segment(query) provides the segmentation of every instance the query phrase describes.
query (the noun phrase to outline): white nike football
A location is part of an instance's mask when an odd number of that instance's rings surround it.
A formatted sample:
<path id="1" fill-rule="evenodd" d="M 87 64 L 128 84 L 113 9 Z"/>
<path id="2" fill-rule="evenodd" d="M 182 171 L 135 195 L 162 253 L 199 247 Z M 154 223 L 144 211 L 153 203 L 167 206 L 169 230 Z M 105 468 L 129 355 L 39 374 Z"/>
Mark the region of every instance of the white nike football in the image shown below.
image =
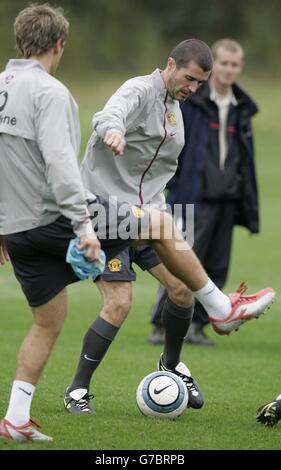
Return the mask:
<path id="1" fill-rule="evenodd" d="M 178 376 L 170 372 L 164 371 L 158 371 L 150 374 L 143 378 L 137 389 L 136 396 L 137 406 L 143 415 L 156 418 L 165 418 L 174 419 L 181 415 L 186 408 L 188 403 L 188 391 L 182 379 Z"/>

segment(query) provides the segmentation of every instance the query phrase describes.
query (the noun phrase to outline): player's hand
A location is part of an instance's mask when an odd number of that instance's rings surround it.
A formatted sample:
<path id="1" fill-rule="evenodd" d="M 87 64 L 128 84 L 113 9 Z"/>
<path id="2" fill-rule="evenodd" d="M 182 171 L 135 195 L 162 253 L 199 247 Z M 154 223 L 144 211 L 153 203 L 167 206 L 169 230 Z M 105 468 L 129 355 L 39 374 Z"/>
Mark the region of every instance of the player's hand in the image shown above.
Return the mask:
<path id="1" fill-rule="evenodd" d="M 264 424 L 269 427 L 271 427 L 277 424 L 277 423 L 281 418 L 281 404 L 280 400 L 275 400 L 273 401 L 268 403 L 261 406 L 257 411 L 256 420 Z"/>
<path id="2" fill-rule="evenodd" d="M 113 152 L 116 155 L 123 155 L 126 144 L 126 141 L 124 137 L 120 134 L 116 132 L 112 131 L 107 131 L 103 141 Z"/>
<path id="3" fill-rule="evenodd" d="M 80 236 L 80 242 L 81 243 L 77 244 L 77 248 L 82 250 L 86 250 L 84 256 L 91 261 L 94 261 L 99 260 L 100 250 L 101 245 L 95 233 L 91 233 L 93 234 L 89 234 Z"/>
<path id="4" fill-rule="evenodd" d="M 0 236 L 0 264 L 3 265 L 5 264 L 5 262 L 9 261 L 9 256 L 7 251 L 5 247 L 4 241 L 2 236 Z"/>

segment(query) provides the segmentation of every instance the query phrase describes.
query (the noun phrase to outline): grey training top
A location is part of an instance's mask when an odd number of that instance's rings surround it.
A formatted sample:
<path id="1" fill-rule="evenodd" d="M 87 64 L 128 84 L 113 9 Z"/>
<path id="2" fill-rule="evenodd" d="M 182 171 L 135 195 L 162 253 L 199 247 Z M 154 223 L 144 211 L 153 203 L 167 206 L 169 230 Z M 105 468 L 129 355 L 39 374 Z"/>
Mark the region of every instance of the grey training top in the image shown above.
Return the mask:
<path id="1" fill-rule="evenodd" d="M 161 75 L 160 70 L 156 69 L 151 75 L 136 77 L 125 82 L 109 100 L 102 111 L 95 114 L 93 118 L 94 132 L 89 140 L 81 171 L 84 183 L 89 190 L 104 196 L 110 195 L 117 197 L 119 201 L 126 201 L 132 204 L 138 204 L 142 203 L 151 204 L 161 209 L 165 208 L 164 188 L 175 172 L 177 167 L 177 158 L 184 144 L 184 129 L 182 116 L 178 101 L 173 99 L 168 93 Z M 102 141 L 108 130 L 113 130 L 125 137 L 127 144 L 123 156 L 115 156 L 112 152 Z"/>
<path id="2" fill-rule="evenodd" d="M 65 86 L 48 73 L 38 61 L 29 59 L 14 59 L 9 61 L 5 71 L 0 74 L 0 234 L 10 234 L 49 224 L 55 220 L 62 214 L 71 220 L 77 236 L 92 231 L 85 200 L 85 191 L 82 184 L 79 167 L 80 130 L 77 105 Z"/>

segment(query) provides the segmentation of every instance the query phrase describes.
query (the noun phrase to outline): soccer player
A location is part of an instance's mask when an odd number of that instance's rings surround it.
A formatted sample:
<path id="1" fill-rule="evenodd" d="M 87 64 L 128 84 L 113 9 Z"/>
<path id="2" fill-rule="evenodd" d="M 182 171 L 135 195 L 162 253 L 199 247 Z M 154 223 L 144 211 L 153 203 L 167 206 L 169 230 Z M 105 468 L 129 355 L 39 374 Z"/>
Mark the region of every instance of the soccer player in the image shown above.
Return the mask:
<path id="1" fill-rule="evenodd" d="M 209 79 L 212 67 L 211 51 L 205 43 L 197 39 L 189 39 L 178 44 L 170 53 L 164 70 L 156 69 L 152 74 L 131 79 L 124 83 L 109 100 L 102 111 L 95 114 L 93 121 L 94 131 L 89 141 L 82 167 L 82 177 L 87 189 L 105 196 L 116 196 L 118 200 L 126 200 L 133 204 L 149 204 L 161 210 L 165 210 L 164 188 L 176 170 L 178 156 L 184 144 L 184 130 L 179 101 L 184 101 Z M 135 262 L 163 283 L 169 293 L 162 312 L 165 335 L 164 351 L 158 362 L 158 369 L 172 371 L 184 380 L 189 392 L 189 406 L 201 409 L 204 399 L 198 383 L 194 380 L 188 367 L 179 360 L 184 337 L 191 322 L 193 311 L 193 295 L 205 308 L 217 332 L 227 334 L 251 318 L 259 315 L 273 300 L 275 295 L 272 289 L 266 289 L 252 296 L 244 296 L 241 290 L 226 297 L 207 276 L 193 252 L 184 241 L 181 245 L 184 250 L 178 250 L 174 239 L 168 239 L 164 237 L 166 241 L 153 239 L 147 247 L 135 247 L 108 261 L 108 269 L 97 285 L 102 294 L 104 302 L 101 312 L 85 334 L 78 367 L 72 382 L 65 392 L 64 403 L 69 413 L 95 413 L 89 401 L 89 391 L 91 378 L 101 361 L 127 315 L 131 304 L 131 282 L 135 276 L 130 263 Z M 171 225 L 171 217 L 165 212 L 161 213 L 161 224 L 166 228 Z M 180 239 L 180 235 L 174 227 L 175 236 Z M 155 249 L 162 263 L 150 247 Z"/>
<path id="2" fill-rule="evenodd" d="M 185 129 L 186 143 L 181 153 L 176 174 L 168 184 L 169 192 L 166 200 L 173 208 L 175 204 L 195 204 L 194 250 L 208 274 L 221 290 L 224 286 L 229 268 L 233 229 L 236 224 L 244 226 L 252 233 L 258 233 L 259 227 L 258 198 L 254 154 L 254 146 L 251 120 L 258 110 L 256 104 L 237 83 L 244 66 L 244 53 L 240 44 L 232 38 L 218 39 L 212 46 L 214 61 L 212 75 L 208 83 L 204 84 L 191 98 L 181 104 Z M 212 344 L 204 331 L 210 320 L 202 305 L 196 301 L 193 319 L 185 341 L 205 345 Z M 154 328 L 150 338 L 151 343 L 163 342 L 161 314 L 163 301 L 168 296 L 162 289 L 156 304 L 153 308 L 152 321 Z"/>
<path id="3" fill-rule="evenodd" d="M 13 383 L 7 413 L 0 423 L 0 437 L 20 441 L 52 441 L 52 438 L 40 432 L 35 421 L 30 419 L 30 409 L 36 385 L 62 327 L 67 313 L 66 285 L 79 279 L 65 259 L 69 242 L 77 236 L 80 240 L 77 248 L 85 251 L 85 256 L 90 262 L 100 258 L 100 243 L 93 230 L 89 210 L 95 211 L 100 204 L 108 214 L 115 204 L 86 193 L 82 183 L 79 167 L 80 130 L 77 105 L 66 87 L 53 77 L 63 53 L 69 25 L 61 9 L 46 4 L 29 6 L 18 14 L 14 24 L 17 49 L 23 58 L 10 60 L 5 70 L 0 77 L 0 263 L 11 260 L 15 274 L 31 308 L 34 321 L 19 350 L 16 376 Z M 102 245 L 109 259 L 128 246 L 132 240 L 119 237 L 111 241 L 104 239 Z M 132 231 L 140 230 L 139 217 L 133 214 L 131 207 L 126 206 L 132 221 Z M 149 216 L 142 210 L 142 220 L 144 228 Z M 119 221 L 125 218 L 120 216 Z"/>
<path id="4" fill-rule="evenodd" d="M 262 405 L 258 408 L 256 418 L 258 422 L 260 422 L 266 426 L 271 427 L 272 427 L 278 423 L 281 419 L 281 394 L 276 397 L 276 399 L 263 405 Z"/>

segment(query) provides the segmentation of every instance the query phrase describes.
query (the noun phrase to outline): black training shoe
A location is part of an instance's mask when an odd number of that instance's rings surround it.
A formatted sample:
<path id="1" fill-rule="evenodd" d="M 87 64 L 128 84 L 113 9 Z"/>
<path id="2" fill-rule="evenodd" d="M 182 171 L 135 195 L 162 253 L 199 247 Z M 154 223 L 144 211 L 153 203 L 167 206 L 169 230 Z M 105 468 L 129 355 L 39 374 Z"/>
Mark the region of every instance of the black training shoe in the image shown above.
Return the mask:
<path id="1" fill-rule="evenodd" d="M 215 342 L 207 336 L 204 330 L 204 326 L 201 324 L 196 322 L 192 322 L 186 335 L 183 342 L 187 343 L 205 346 L 214 346 Z"/>
<path id="2" fill-rule="evenodd" d="M 198 409 L 202 407 L 204 403 L 204 398 L 199 385 L 192 377 L 189 369 L 183 362 L 179 362 L 174 370 L 171 370 L 166 367 L 163 362 L 163 355 L 162 353 L 158 362 L 158 370 L 163 371 L 168 371 L 173 373 L 179 376 L 184 382 L 187 388 L 189 396 L 188 401 L 188 405 L 186 406 L 193 408 Z"/>
<path id="3" fill-rule="evenodd" d="M 64 399 L 64 404 L 65 408 L 69 413 L 76 414 L 91 414 L 96 415 L 95 409 L 91 406 L 89 402 L 95 395 L 89 395 L 87 389 L 83 388 L 76 389 L 70 392 L 68 387 L 65 392 Z"/>
<path id="4" fill-rule="evenodd" d="M 278 422 L 281 418 L 281 400 L 279 399 L 278 399 L 263 405 L 259 407 L 257 411 L 256 420 L 264 424 L 265 426 L 272 427 L 278 423 Z"/>
<path id="5" fill-rule="evenodd" d="M 148 339 L 148 341 L 150 344 L 157 345 L 164 344 L 165 335 L 164 330 L 165 329 L 161 326 L 159 326 L 155 325 Z"/>

